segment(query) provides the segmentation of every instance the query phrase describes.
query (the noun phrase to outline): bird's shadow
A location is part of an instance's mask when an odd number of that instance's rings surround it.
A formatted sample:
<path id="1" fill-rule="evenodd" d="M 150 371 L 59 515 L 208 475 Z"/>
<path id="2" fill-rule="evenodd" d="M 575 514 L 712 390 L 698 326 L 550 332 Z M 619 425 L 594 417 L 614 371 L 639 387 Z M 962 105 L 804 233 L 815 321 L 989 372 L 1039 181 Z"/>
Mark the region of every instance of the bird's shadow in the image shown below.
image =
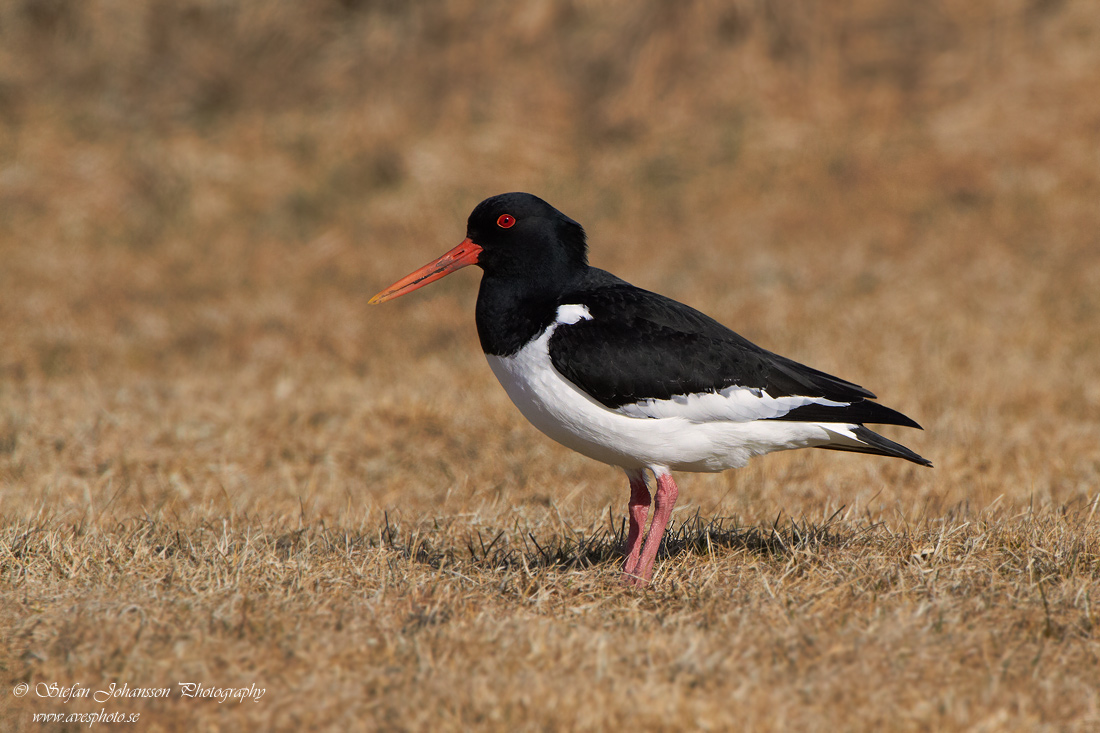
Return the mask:
<path id="1" fill-rule="evenodd" d="M 407 560 L 437 568 L 446 566 L 465 565 L 492 572 L 526 569 L 569 570 L 622 562 L 626 533 L 625 518 L 617 529 L 605 528 L 587 536 L 581 532 L 567 532 L 538 538 L 530 531 L 509 532 L 503 529 L 488 537 L 480 531 L 465 537 L 465 548 L 437 547 L 425 535 L 404 535 L 387 526 L 381 536 L 383 546 L 396 551 Z M 730 518 L 702 519 L 698 513 L 678 524 L 670 525 L 658 551 L 658 559 L 680 556 L 684 554 L 708 555 L 719 549 L 735 549 L 766 556 L 784 556 L 796 551 L 842 545 L 872 529 L 874 525 L 858 528 L 837 520 L 844 507 L 822 521 L 782 519 L 782 515 L 769 525 L 745 526 Z"/>

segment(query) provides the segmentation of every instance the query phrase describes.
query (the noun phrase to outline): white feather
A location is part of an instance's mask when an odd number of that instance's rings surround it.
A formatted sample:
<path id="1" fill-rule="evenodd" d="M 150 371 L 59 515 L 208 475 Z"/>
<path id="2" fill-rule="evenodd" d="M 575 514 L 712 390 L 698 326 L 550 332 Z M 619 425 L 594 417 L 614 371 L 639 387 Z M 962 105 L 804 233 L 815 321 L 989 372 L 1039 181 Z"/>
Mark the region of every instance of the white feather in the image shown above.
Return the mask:
<path id="1" fill-rule="evenodd" d="M 558 307 L 556 314 L 556 320 L 553 326 L 562 325 L 570 325 L 582 320 L 592 320 L 592 317 L 587 306 L 578 304 L 565 304 Z"/>
<path id="2" fill-rule="evenodd" d="M 682 417 L 693 422 L 705 422 L 718 420 L 749 421 L 780 417 L 797 408 L 812 404 L 834 407 L 845 407 L 851 403 L 834 401 L 819 397 L 793 396 L 773 397 L 759 389 L 731 386 L 717 392 L 697 394 L 677 395 L 669 399 L 648 399 L 620 406 L 617 411 L 630 416 L 649 418 Z"/>

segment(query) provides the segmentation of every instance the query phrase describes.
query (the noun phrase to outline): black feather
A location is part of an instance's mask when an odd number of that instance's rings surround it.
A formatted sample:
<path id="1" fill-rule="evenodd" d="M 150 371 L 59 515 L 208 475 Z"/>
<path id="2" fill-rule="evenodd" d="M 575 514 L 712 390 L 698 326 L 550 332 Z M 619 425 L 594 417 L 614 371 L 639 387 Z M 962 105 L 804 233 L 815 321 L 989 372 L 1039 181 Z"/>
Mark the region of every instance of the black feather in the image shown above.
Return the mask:
<path id="1" fill-rule="evenodd" d="M 817 446 L 823 449 L 896 457 L 902 458 L 920 465 L 930 467 L 934 466 L 931 462 L 904 446 L 888 439 L 864 427 L 860 426 L 852 430 L 858 439 L 864 442 L 865 446 L 851 446 L 840 444 Z"/>
<path id="2" fill-rule="evenodd" d="M 585 278 L 559 298 L 560 303 L 586 305 L 592 318 L 557 327 L 549 342 L 551 361 L 560 373 L 605 406 L 613 409 L 647 399 L 669 399 L 677 395 L 716 392 L 731 386 L 759 389 L 773 397 L 794 396 L 817 397 L 849 404 L 839 407 L 808 405 L 791 411 L 778 419 L 823 422 L 863 423 L 868 422 L 919 427 L 914 421 L 896 411 L 868 400 L 875 395 L 865 388 L 762 349 L 701 312 L 663 296 L 637 288 L 601 270 L 590 268 Z"/>

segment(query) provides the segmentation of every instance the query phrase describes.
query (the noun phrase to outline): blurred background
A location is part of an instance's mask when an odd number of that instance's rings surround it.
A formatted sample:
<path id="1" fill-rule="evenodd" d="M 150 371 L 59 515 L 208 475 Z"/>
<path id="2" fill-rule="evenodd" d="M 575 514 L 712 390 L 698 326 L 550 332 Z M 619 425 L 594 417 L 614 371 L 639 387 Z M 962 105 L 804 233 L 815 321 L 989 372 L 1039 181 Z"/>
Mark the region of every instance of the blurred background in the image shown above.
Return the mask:
<path id="1" fill-rule="evenodd" d="M 93 518 L 104 512 L 340 512 L 470 506 L 499 499 L 544 505 L 552 496 L 588 516 L 624 498 L 621 476 L 552 445 L 524 424 L 485 368 L 472 323 L 477 276 L 469 270 L 397 303 L 367 309 L 368 296 L 462 240 L 467 213 L 484 197 L 513 189 L 536 193 L 587 227 L 593 264 L 702 309 L 767 348 L 865 385 L 926 426 L 926 433 L 886 431 L 936 462 L 935 472 L 844 456 L 786 455 L 691 491 L 706 511 L 745 512 L 827 505 L 833 495 L 947 508 L 964 502 L 1085 500 L 1098 489 L 1100 452 L 1100 6 L 1088 0 L 783 2 L 339 0 L 300 3 L 259 0 L 6 0 L 0 4 L 0 512 Z"/>

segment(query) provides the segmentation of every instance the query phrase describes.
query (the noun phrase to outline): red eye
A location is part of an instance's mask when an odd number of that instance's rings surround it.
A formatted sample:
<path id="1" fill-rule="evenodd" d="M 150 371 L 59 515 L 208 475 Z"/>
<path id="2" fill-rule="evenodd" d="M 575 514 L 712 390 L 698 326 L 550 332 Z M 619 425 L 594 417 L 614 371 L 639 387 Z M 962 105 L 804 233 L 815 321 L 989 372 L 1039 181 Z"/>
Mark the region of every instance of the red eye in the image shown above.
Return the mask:
<path id="1" fill-rule="evenodd" d="M 508 214 L 503 214 L 498 217 L 497 222 L 498 226 L 506 229 L 512 227 L 516 221 L 514 217 Z"/>

